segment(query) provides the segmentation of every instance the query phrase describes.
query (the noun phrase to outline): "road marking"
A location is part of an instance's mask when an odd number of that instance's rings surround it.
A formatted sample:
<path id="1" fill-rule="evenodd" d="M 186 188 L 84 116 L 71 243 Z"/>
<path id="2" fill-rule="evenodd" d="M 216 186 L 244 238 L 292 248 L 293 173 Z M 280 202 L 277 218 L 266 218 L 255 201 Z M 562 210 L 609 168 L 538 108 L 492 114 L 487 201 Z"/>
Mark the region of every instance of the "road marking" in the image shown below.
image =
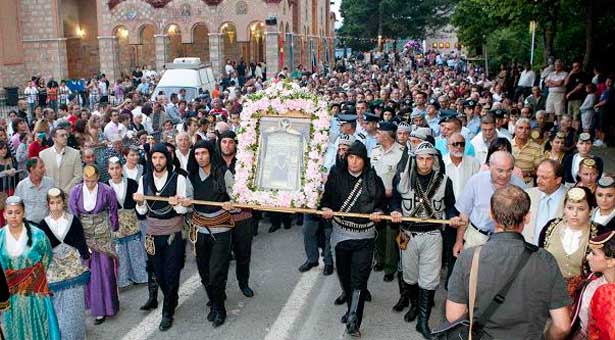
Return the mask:
<path id="1" fill-rule="evenodd" d="M 302 274 L 301 278 L 293 290 L 289 298 L 279 314 L 277 319 L 270 328 L 264 340 L 286 340 L 295 338 L 296 334 L 289 334 L 293 329 L 294 325 L 300 317 L 305 305 L 308 301 L 308 297 L 313 289 L 322 271 L 322 266 L 319 266 L 307 272 Z"/>
<path id="2" fill-rule="evenodd" d="M 160 311 L 162 307 L 161 303 L 158 309 L 154 310 L 136 326 L 130 330 L 131 331 L 121 338 L 121 340 L 141 340 L 148 339 L 155 332 L 159 332 L 158 327 L 162 317 Z M 179 297 L 178 304 L 178 308 L 196 292 L 197 290 L 202 289 L 202 284 L 198 272 L 187 279 L 181 286 L 178 293 Z"/>

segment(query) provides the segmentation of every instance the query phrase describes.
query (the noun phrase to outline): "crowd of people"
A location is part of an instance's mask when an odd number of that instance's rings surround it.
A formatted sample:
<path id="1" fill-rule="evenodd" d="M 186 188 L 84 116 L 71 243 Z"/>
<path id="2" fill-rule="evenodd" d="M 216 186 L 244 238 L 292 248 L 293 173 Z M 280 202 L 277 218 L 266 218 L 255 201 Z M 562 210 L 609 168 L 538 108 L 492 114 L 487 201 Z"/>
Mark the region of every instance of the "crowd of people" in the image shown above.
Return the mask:
<path id="1" fill-rule="evenodd" d="M 148 283 L 148 297 L 141 310 L 157 309 L 159 289 L 163 295 L 160 331 L 167 331 L 173 323 L 187 247 L 192 250 L 209 301 L 207 319 L 216 328 L 226 321 L 226 284 L 231 256 L 236 262 L 236 274 L 242 295 L 255 296 L 249 284 L 252 239 L 258 232 L 258 221 L 266 216 L 255 210 L 233 208 L 231 201 L 242 106 L 247 96 L 267 87 L 269 82 L 292 81 L 326 98 L 331 112 L 330 142 L 323 156 L 327 174 L 318 214 L 301 216 L 270 212 L 271 232 L 302 224 L 306 259 L 299 269 L 302 273 L 318 266 L 322 249 L 325 276 L 337 272 L 342 292 L 333 303 L 348 305 L 342 319 L 348 334 L 359 337 L 366 301 L 372 301 L 367 285 L 372 271 L 383 272 L 384 282 L 397 279 L 399 299 L 393 310 L 415 325 L 425 339 L 433 338 L 430 320 L 436 289 L 448 289 L 445 316 L 451 323 L 465 316 L 472 301 L 470 276 L 480 255 L 475 315 L 482 322 L 476 328 L 493 338 L 526 339 L 615 339 L 615 329 L 615 179 L 604 171 L 604 161 L 591 150 L 610 142 L 610 115 L 614 114 L 613 76 L 604 76 L 597 66 L 591 79 L 575 61 L 568 73 L 560 60 L 552 60 L 537 76 L 530 65 L 505 67 L 492 78 L 481 68 L 454 57 L 452 66 L 433 52 L 420 60 L 407 50 L 343 60 L 311 70 L 301 65 L 292 71 L 286 68 L 266 80 L 266 66 L 227 62 L 215 89 L 189 101 L 184 93 L 151 93 L 160 74 L 145 66 L 111 85 L 103 74 L 84 84 L 32 78 L 17 109 L 0 121 L 0 178 L 13 178 L 16 186 L 3 181 L 0 243 L 2 330 L 7 339 L 85 339 L 85 310 L 89 310 L 97 326 L 119 313 L 121 298 L 117 287 Z M 370 219 L 338 217 L 336 211 L 370 214 Z M 220 206 L 192 205 L 192 199 L 220 202 Z"/>

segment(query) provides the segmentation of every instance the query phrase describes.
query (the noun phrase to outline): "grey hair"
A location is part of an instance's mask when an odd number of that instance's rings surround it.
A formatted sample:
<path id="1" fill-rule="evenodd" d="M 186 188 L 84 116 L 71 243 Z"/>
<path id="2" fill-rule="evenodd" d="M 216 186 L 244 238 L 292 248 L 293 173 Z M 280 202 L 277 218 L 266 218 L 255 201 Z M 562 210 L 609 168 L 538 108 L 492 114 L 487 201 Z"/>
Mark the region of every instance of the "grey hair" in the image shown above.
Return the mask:
<path id="1" fill-rule="evenodd" d="M 544 116 L 546 115 L 546 111 L 544 110 L 538 110 L 537 112 L 536 110 L 535 116 L 538 117 L 540 115 Z"/>
<path id="2" fill-rule="evenodd" d="M 531 126 L 530 120 L 527 118 L 519 118 L 515 123 L 515 128 L 519 127 L 522 124 L 527 124 Z"/>

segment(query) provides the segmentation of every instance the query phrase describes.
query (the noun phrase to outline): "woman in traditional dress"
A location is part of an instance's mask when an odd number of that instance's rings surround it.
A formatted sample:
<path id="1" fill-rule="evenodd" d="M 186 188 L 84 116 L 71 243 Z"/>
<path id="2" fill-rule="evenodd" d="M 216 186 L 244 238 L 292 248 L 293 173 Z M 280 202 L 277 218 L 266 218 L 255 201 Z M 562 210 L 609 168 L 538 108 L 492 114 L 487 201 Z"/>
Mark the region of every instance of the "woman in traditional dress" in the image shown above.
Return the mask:
<path id="1" fill-rule="evenodd" d="M 7 339 L 33 340 L 43 339 L 60 340 L 60 332 L 50 293 L 47 282 L 46 271 L 53 257 L 51 245 L 44 232 L 37 228 L 29 225 L 24 219 L 25 207 L 21 198 L 17 196 L 10 196 L 6 201 L 4 216 L 8 225 L 0 230 L 0 264 L 4 270 L 10 292 L 9 309 L 2 313 L 2 323 L 3 331 Z"/>
<path id="2" fill-rule="evenodd" d="M 595 205 L 594 197 L 588 188 L 582 187 L 574 187 L 567 192 L 564 202 L 564 217 L 551 220 L 547 223 L 540 236 L 539 246 L 544 248 L 554 256 L 562 273 L 568 284 L 568 292 L 571 298 L 585 277 L 583 268 L 586 262 L 586 256 L 589 251 L 589 240 L 598 235 L 604 229 L 590 221 L 591 212 Z"/>
<path id="3" fill-rule="evenodd" d="M 592 221 L 603 226 L 610 231 L 615 231 L 615 180 L 613 177 L 603 176 L 598 182 L 595 194 L 597 206 L 592 215 Z"/>
<path id="4" fill-rule="evenodd" d="M 591 253 L 587 257 L 592 274 L 586 281 L 583 289 L 576 299 L 573 318 L 573 339 L 578 340 L 584 339 L 607 340 L 615 339 L 615 231 L 611 231 L 590 240 Z"/>
<path id="5" fill-rule="evenodd" d="M 84 235 L 83 227 L 78 218 L 66 212 L 66 194 L 58 188 L 53 188 L 48 191 L 47 196 L 49 215 L 41 222 L 40 227 L 45 233 L 53 248 L 53 259 L 47 271 L 47 277 L 49 284 L 49 288 L 53 293 L 52 301 L 56 312 L 63 340 L 80 340 L 86 338 L 85 310 L 85 302 L 84 289 L 90 278 L 90 272 L 82 260 L 88 260 L 90 255 Z"/>
<path id="6" fill-rule="evenodd" d="M 564 156 L 565 156 L 565 152 L 562 149 L 565 143 L 566 135 L 564 132 L 557 132 L 553 137 L 550 144 L 551 149 L 545 152 L 545 158 L 555 160 L 561 164 Z"/>
<path id="7" fill-rule="evenodd" d="M 140 158 L 140 150 L 135 146 L 129 147 L 125 156 L 126 163 L 122 166 L 122 172 L 125 177 L 133 180 L 137 182 L 142 177 L 144 168 L 142 164 L 139 164 Z"/>
<path id="8" fill-rule="evenodd" d="M 6 277 L 2 268 L 2 266 L 0 266 L 0 312 L 2 312 L 8 310 L 9 306 L 9 301 L 10 295 Z M 0 339 L 4 340 L 5 339 L 1 326 L 0 329 Z"/>
<path id="9" fill-rule="evenodd" d="M 119 227 L 116 196 L 113 190 L 107 184 L 99 183 L 100 173 L 96 166 L 88 165 L 84 167 L 84 181 L 73 188 L 70 195 L 69 206 L 72 213 L 79 218 L 83 226 L 86 241 L 92 253 L 89 263 L 91 278 L 87 286 L 85 295 L 86 307 L 90 309 L 97 325 L 103 323 L 107 316 L 114 316 L 119 311 L 119 303 L 115 269 L 117 257 L 111 231 L 118 231 Z"/>
<path id="10" fill-rule="evenodd" d="M 580 163 L 578 172 L 577 177 L 577 182 L 575 186 L 580 187 L 584 187 L 589 188 L 593 195 L 594 191 L 595 192 L 597 184 L 597 180 L 599 175 L 599 171 L 597 166 L 597 162 L 592 158 L 584 158 Z"/>
<path id="11" fill-rule="evenodd" d="M 129 178 L 123 177 L 121 161 L 116 157 L 111 157 L 108 161 L 108 172 L 110 176 L 108 184 L 114 191 L 117 201 L 119 224 L 119 230 L 115 235 L 116 248 L 119 259 L 119 272 L 118 283 L 119 287 L 127 287 L 131 282 L 139 284 L 147 282 L 146 261 L 146 255 L 142 235 L 140 231 L 135 208 L 136 204 L 132 197 L 138 188 L 138 183 L 134 180 Z"/>

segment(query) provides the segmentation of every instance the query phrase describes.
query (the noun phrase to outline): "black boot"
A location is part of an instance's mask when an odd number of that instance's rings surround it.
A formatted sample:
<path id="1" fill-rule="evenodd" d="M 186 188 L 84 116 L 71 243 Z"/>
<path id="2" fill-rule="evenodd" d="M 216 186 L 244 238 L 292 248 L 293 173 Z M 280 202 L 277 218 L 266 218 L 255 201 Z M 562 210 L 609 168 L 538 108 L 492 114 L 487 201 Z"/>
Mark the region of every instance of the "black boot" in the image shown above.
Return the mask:
<path id="1" fill-rule="evenodd" d="M 419 288 L 418 299 L 418 305 L 419 313 L 417 322 L 416 326 L 416 330 L 426 339 L 432 339 L 431 331 L 429 327 L 429 320 L 433 303 L 435 292 L 434 290 L 427 290 Z"/>
<path id="2" fill-rule="evenodd" d="M 411 322 L 415 320 L 418 315 L 418 284 L 406 284 L 406 288 L 408 292 L 408 295 L 410 303 L 410 308 L 404 316 L 404 320 L 407 322 Z"/>
<path id="3" fill-rule="evenodd" d="M 207 315 L 207 320 L 211 322 L 213 321 L 215 317 L 215 313 L 214 309 L 212 305 L 212 297 L 211 288 L 207 286 L 206 285 L 205 289 L 209 300 L 207 304 L 207 307 L 209 307 L 209 311 Z"/>
<path id="4" fill-rule="evenodd" d="M 350 298 L 351 300 L 346 325 L 346 331 L 350 336 L 355 337 L 360 337 L 361 335 L 359 330 L 360 326 L 360 322 L 358 318 L 357 311 L 359 303 L 359 299 L 361 298 L 361 290 L 354 290 Z"/>
<path id="5" fill-rule="evenodd" d="M 158 307 L 158 303 L 157 299 L 158 293 L 158 285 L 155 278 L 153 273 L 148 273 L 148 287 L 149 297 L 147 301 L 144 305 L 140 307 L 140 310 L 149 311 Z"/>
<path id="6" fill-rule="evenodd" d="M 163 304 L 162 319 L 159 325 L 159 331 L 166 331 L 172 327 L 173 322 L 173 318 L 176 305 L 173 298 L 166 298 L 166 295 Z"/>
<path id="7" fill-rule="evenodd" d="M 334 304 L 337 305 L 341 305 L 347 302 L 347 297 L 344 291 L 342 291 L 342 293 L 335 299 Z"/>
<path id="8" fill-rule="evenodd" d="M 213 327 L 216 328 L 224 324 L 227 315 L 226 312 L 224 301 L 224 299 L 217 299 L 212 303 L 212 307 L 214 311 L 214 314 L 212 324 Z"/>
<path id="9" fill-rule="evenodd" d="M 394 312 L 400 312 L 404 310 L 405 308 L 409 306 L 409 293 L 408 284 L 404 282 L 403 278 L 403 274 L 402 272 L 398 272 L 397 274 L 399 291 L 400 293 L 400 297 L 398 301 L 393 308 L 392 308 Z"/>

